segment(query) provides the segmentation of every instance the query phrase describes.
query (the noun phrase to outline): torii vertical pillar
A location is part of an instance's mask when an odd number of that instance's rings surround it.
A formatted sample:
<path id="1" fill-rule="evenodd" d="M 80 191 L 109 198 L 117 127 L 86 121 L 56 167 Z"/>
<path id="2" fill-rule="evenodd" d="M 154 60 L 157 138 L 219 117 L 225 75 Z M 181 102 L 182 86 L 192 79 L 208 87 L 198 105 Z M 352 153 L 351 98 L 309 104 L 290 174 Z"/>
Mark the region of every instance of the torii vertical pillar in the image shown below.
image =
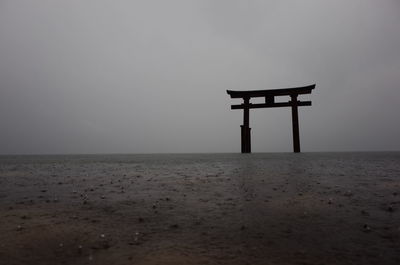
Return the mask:
<path id="1" fill-rule="evenodd" d="M 292 121 L 293 141 L 293 149 L 295 153 L 299 153 L 300 151 L 300 147 L 299 130 L 298 113 L 297 94 L 295 95 L 291 95 L 291 101 L 292 117 Z"/>
<path id="2" fill-rule="evenodd" d="M 249 126 L 249 98 L 244 98 L 243 120 L 243 125 L 241 125 L 241 152 L 244 153 L 251 153 L 251 129 Z"/>
<path id="3" fill-rule="evenodd" d="M 298 101 L 298 95 L 307 94 L 311 94 L 311 91 L 315 88 L 315 84 L 307 86 L 301 87 L 279 89 L 263 90 L 241 91 L 237 91 L 227 90 L 227 92 L 231 98 L 243 98 L 243 103 L 239 105 L 231 105 L 231 109 L 243 109 L 243 125 L 241 125 L 241 153 L 251 153 L 251 129 L 249 126 L 249 110 L 253 108 L 261 108 L 284 107 L 291 107 L 292 115 L 293 148 L 293 152 L 298 153 L 300 152 L 299 122 L 298 117 L 298 106 L 311 106 L 311 101 Z M 265 103 L 258 103 L 254 104 L 250 103 L 250 99 L 254 97 L 265 97 Z M 276 102 L 274 97 L 280 97 L 283 96 L 290 96 L 291 100 L 286 102 Z"/>

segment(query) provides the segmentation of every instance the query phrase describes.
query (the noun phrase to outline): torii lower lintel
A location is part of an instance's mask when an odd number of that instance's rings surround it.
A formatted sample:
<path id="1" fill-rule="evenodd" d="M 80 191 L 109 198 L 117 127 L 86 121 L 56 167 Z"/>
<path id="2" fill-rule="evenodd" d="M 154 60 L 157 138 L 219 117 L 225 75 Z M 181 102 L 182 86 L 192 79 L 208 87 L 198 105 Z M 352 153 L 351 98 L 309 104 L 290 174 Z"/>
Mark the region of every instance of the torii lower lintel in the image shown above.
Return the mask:
<path id="1" fill-rule="evenodd" d="M 311 106 L 311 101 L 298 101 L 298 95 L 305 94 L 310 94 L 315 87 L 315 84 L 307 86 L 301 87 L 277 89 L 263 90 L 237 91 L 227 90 L 227 92 L 231 98 L 243 98 L 243 104 L 237 105 L 231 105 L 231 109 L 243 109 L 243 125 L 241 125 L 241 153 L 251 153 L 251 129 L 249 126 L 249 110 L 253 108 L 261 108 L 284 107 L 291 107 L 292 111 L 293 146 L 294 153 L 300 152 L 299 126 L 298 117 L 298 106 Z M 252 97 L 265 97 L 265 103 L 261 103 L 253 104 L 249 102 Z M 274 98 L 278 96 L 290 96 L 291 100 L 287 102 L 276 102 Z"/>

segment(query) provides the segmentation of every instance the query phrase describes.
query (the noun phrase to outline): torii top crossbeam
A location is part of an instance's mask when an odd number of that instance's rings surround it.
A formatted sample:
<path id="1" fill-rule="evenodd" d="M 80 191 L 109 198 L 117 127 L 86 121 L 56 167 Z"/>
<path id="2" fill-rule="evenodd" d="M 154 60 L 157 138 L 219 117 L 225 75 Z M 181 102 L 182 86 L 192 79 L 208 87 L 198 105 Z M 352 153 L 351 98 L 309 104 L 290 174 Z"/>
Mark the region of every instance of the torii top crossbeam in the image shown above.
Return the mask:
<path id="1" fill-rule="evenodd" d="M 313 88 L 314 89 L 315 88 L 315 84 L 312 85 L 292 88 L 271 89 L 267 90 L 257 90 L 239 91 L 227 90 L 227 93 L 233 98 L 255 97 L 277 96 L 280 96 L 296 94 L 310 94 Z"/>
<path id="2" fill-rule="evenodd" d="M 311 101 L 298 101 L 297 98 L 299 94 L 310 94 L 315 87 L 315 84 L 307 86 L 290 88 L 263 90 L 237 91 L 227 90 L 227 92 L 231 98 L 243 98 L 243 104 L 235 105 L 231 105 L 231 109 L 244 109 L 244 119 L 241 133 L 242 137 L 242 153 L 250 153 L 251 150 L 249 119 L 249 109 L 256 108 L 286 107 L 292 107 L 293 143 L 294 152 L 300 152 L 299 128 L 298 123 L 298 106 L 311 106 Z M 275 102 L 275 96 L 290 96 L 291 100 L 287 102 Z M 254 104 L 250 103 L 250 99 L 254 97 L 265 97 L 265 103 L 258 103 Z"/>

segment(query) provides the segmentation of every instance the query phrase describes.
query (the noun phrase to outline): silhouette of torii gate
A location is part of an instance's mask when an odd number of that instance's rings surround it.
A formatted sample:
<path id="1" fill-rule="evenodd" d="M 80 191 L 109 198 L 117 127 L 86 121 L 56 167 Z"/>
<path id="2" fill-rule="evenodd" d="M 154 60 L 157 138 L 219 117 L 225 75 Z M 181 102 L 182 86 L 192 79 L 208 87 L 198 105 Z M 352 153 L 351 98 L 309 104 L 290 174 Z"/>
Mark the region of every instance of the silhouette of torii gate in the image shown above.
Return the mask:
<path id="1" fill-rule="evenodd" d="M 256 108 L 288 107 L 291 107 L 292 111 L 293 146 L 294 153 L 300 152 L 299 128 L 298 115 L 298 106 L 311 106 L 311 101 L 298 101 L 297 98 L 299 94 L 310 94 L 315 87 L 315 84 L 309 86 L 279 89 L 261 90 L 239 91 L 226 90 L 231 98 L 243 98 L 243 104 L 237 105 L 231 105 L 231 109 L 243 109 L 243 125 L 241 125 L 241 153 L 251 153 L 251 137 L 249 123 L 249 109 Z M 275 96 L 290 96 L 291 100 L 287 102 L 275 102 Z M 250 103 L 250 99 L 256 97 L 265 97 L 265 103 L 258 103 L 256 104 Z"/>

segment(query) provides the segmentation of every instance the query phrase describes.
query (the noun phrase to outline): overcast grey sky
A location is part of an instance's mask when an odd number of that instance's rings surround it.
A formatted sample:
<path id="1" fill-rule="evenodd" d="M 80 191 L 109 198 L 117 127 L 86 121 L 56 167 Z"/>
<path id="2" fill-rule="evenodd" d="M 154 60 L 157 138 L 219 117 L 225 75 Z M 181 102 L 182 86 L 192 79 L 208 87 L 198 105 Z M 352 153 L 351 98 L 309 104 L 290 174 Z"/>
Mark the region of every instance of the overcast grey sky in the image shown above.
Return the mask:
<path id="1" fill-rule="evenodd" d="M 299 108 L 302 151 L 337 151 L 400 150 L 400 0 L 367 0 L 241 1 L 237 0 L 125 1 L 40 0 L 36 1 L 0 0 L 0 154 L 33 153 L 146 153 L 171 152 L 239 152 L 242 110 L 230 110 L 230 104 L 241 102 L 229 99 L 225 89 L 242 90 L 275 88 L 318 84 L 314 92 L 299 99 L 312 100 L 313 106 Z M 289 108 L 251 110 L 250 116 L 253 152 L 284 152 L 292 150 L 291 117 Z"/>

